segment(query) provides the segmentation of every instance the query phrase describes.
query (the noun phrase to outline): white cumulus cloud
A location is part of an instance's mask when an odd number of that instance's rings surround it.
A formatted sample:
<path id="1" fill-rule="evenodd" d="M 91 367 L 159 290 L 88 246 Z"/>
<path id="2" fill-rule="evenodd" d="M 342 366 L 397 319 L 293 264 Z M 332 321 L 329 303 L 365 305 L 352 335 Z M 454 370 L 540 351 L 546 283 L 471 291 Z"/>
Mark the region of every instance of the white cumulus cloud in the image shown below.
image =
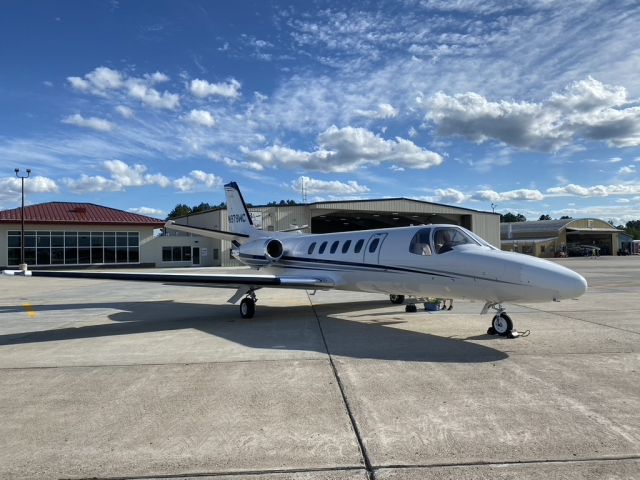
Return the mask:
<path id="1" fill-rule="evenodd" d="M 397 137 L 393 140 L 386 140 L 363 128 L 348 127 L 340 128 L 332 126 L 317 136 L 317 148 L 311 152 L 302 151 L 276 145 L 258 150 L 241 149 L 250 160 L 257 162 L 266 167 L 305 168 L 311 170 L 326 172 L 350 172 L 368 165 L 376 166 L 384 163 L 388 163 L 397 167 L 405 167 L 415 169 L 426 169 L 439 165 L 443 162 L 442 156 L 434 152 L 421 148 L 409 140 Z"/>
<path id="2" fill-rule="evenodd" d="M 159 72 L 145 74 L 142 78 L 130 77 L 120 71 L 101 66 L 81 77 L 76 76 L 66 77 L 70 84 L 75 90 L 105 97 L 109 97 L 115 92 L 125 92 L 129 97 L 140 101 L 144 104 L 153 108 L 174 110 L 180 106 L 180 95 L 166 91 L 161 93 L 152 86 L 170 80 L 166 74 Z"/>
<path id="3" fill-rule="evenodd" d="M 208 111 L 202 110 L 192 109 L 186 118 L 190 122 L 199 125 L 207 127 L 213 127 L 216 123 L 215 119 L 212 114 Z"/>
<path id="4" fill-rule="evenodd" d="M 335 180 L 329 181 L 316 179 L 305 176 L 301 176 L 291 183 L 291 188 L 298 192 L 304 188 L 305 194 L 310 195 L 352 196 L 359 195 L 369 192 L 369 188 L 363 185 L 359 185 L 356 181 L 351 181 L 343 182 Z"/>
<path id="5" fill-rule="evenodd" d="M 123 105 L 119 105 L 115 107 L 115 110 L 124 118 L 131 118 L 135 116 L 135 114 L 133 110 L 129 107 Z"/>
<path id="6" fill-rule="evenodd" d="M 427 111 L 425 119 L 434 124 L 441 135 L 461 136 L 477 143 L 493 140 L 521 148 L 547 151 L 560 149 L 579 139 L 605 141 L 609 146 L 620 147 L 640 146 L 640 107 L 627 98 L 627 93 L 624 87 L 606 85 L 590 77 L 567 87 L 562 93 L 553 93 L 545 102 L 490 101 L 478 93 L 470 92 L 454 95 L 438 92 L 426 101 L 419 99 L 419 103 L 423 103 Z"/>
<path id="7" fill-rule="evenodd" d="M 241 85 L 238 81 L 232 78 L 229 82 L 213 83 L 209 83 L 208 81 L 200 79 L 195 79 L 190 82 L 190 92 L 195 96 L 199 98 L 205 98 L 209 96 L 221 96 L 227 98 L 235 99 L 239 97 Z"/>
<path id="8" fill-rule="evenodd" d="M 155 208 L 142 206 L 143 207 L 136 207 L 127 209 L 130 212 L 148 216 L 162 217 L 165 216 L 165 212 L 161 210 Z"/>
<path id="9" fill-rule="evenodd" d="M 216 175 L 199 170 L 193 170 L 186 176 L 176 179 L 172 182 L 173 186 L 178 190 L 183 192 L 187 192 L 207 190 L 213 190 L 219 188 L 223 185 L 223 180 Z"/>
<path id="10" fill-rule="evenodd" d="M 606 197 L 612 195 L 636 195 L 640 194 L 640 182 L 625 183 L 604 185 L 597 185 L 586 187 L 574 184 L 549 188 L 546 192 L 551 196 L 566 196 L 589 197 Z"/>
<path id="11" fill-rule="evenodd" d="M 448 204 L 450 203 L 459 204 L 469 199 L 469 195 L 466 194 L 458 190 L 451 188 L 445 189 L 436 189 L 435 193 L 435 197 L 431 199 L 440 203 L 444 203 Z"/>
<path id="12" fill-rule="evenodd" d="M 63 179 L 63 183 L 74 193 L 94 192 L 113 192 L 122 191 L 129 187 L 139 187 L 151 185 L 156 185 L 163 188 L 167 187 L 172 183 L 167 177 L 161 174 L 151 174 L 147 173 L 148 168 L 142 164 L 129 165 L 119 160 L 109 160 L 102 163 L 104 170 L 109 173 L 109 178 L 101 175 L 90 176 L 83 173 L 79 178 L 67 178 Z"/>
<path id="13" fill-rule="evenodd" d="M 67 79 L 74 89 L 84 92 L 90 92 L 99 95 L 105 95 L 107 90 L 116 90 L 123 87 L 124 83 L 124 78 L 121 72 L 105 67 L 98 67 L 91 72 L 87 74 L 83 78 L 75 76 L 67 77 Z"/>
<path id="14" fill-rule="evenodd" d="M 366 110 L 356 109 L 354 112 L 355 115 L 371 119 L 388 119 L 396 117 L 399 113 L 397 109 L 390 104 L 386 103 L 380 103 L 375 110 Z"/>
<path id="15" fill-rule="evenodd" d="M 535 189 L 519 189 L 503 192 L 498 192 L 491 190 L 480 190 L 473 193 L 470 198 L 474 200 L 493 203 L 497 202 L 520 201 L 540 201 L 545 198 L 543 193 Z"/>
<path id="16" fill-rule="evenodd" d="M 180 96 L 166 91 L 161 93 L 155 89 L 136 80 L 128 81 L 128 92 L 129 96 L 138 100 L 145 104 L 154 108 L 163 109 L 174 110 L 180 106 Z"/>
<path id="17" fill-rule="evenodd" d="M 0 208 L 15 208 L 20 205 L 22 192 L 21 180 L 14 176 L 0 179 Z M 25 195 L 48 193 L 58 193 L 60 189 L 54 180 L 47 177 L 39 176 L 34 176 L 25 179 L 24 184 Z"/>
<path id="18" fill-rule="evenodd" d="M 114 124 L 104 119 L 93 117 L 86 118 L 79 114 L 75 114 L 65 117 L 62 121 L 62 123 L 68 124 L 80 127 L 87 128 L 97 131 L 102 132 L 111 132 L 114 128 Z"/>

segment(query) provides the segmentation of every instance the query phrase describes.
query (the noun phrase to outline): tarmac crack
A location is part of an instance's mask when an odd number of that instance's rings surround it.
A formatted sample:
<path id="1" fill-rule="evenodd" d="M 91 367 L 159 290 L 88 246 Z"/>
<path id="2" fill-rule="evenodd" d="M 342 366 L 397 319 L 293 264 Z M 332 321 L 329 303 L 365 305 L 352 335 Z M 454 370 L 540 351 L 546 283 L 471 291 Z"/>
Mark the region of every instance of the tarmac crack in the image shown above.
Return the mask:
<path id="1" fill-rule="evenodd" d="M 347 413 L 349 418 L 358 444 L 362 459 L 366 469 L 367 478 L 370 480 L 375 480 L 375 475 L 374 468 L 371 463 L 368 452 L 364 443 L 361 432 L 350 405 L 346 393 L 342 380 L 340 377 L 327 342 L 325 334 L 319 317 L 312 300 L 307 292 L 311 308 L 316 318 L 323 343 L 328 356 L 330 365 L 337 384 Z"/>

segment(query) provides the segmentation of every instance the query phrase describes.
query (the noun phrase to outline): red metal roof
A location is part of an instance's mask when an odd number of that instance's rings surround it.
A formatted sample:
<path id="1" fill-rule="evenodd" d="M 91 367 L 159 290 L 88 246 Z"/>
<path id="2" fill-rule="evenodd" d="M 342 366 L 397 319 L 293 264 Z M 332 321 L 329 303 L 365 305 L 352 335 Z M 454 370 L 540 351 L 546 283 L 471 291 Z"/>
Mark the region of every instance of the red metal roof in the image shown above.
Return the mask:
<path id="1" fill-rule="evenodd" d="M 67 224 L 122 225 L 149 226 L 156 228 L 164 227 L 164 222 L 158 219 L 120 210 L 89 203 L 50 202 L 36 205 L 25 206 L 24 213 L 25 223 L 34 224 Z M 0 224 L 21 224 L 21 208 L 0 211 Z"/>

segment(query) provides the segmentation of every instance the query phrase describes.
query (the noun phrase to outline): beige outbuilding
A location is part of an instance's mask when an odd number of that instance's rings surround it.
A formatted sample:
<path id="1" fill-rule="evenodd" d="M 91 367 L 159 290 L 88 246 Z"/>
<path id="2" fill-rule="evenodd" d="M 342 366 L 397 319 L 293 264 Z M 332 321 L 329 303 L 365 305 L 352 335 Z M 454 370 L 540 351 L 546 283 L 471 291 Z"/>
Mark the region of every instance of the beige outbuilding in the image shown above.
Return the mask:
<path id="1" fill-rule="evenodd" d="M 550 220 L 502 223 L 500 227 L 501 235 L 501 249 L 507 251 L 513 251 L 543 257 L 599 255 L 615 255 L 620 248 L 620 231 L 605 221 L 593 218 L 584 218 L 580 219 L 572 219 Z"/>

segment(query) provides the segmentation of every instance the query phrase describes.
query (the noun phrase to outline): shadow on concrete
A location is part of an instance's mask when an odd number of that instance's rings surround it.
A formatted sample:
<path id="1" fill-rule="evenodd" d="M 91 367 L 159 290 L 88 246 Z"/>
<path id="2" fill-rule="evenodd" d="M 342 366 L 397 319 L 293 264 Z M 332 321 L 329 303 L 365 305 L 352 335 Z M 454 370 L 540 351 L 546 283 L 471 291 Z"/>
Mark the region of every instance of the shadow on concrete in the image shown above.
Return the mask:
<path id="1" fill-rule="evenodd" d="M 314 305 L 315 313 L 310 306 L 271 307 L 259 305 L 254 319 L 240 319 L 237 306 L 182 303 L 167 301 L 122 302 L 45 305 L 31 305 L 29 310 L 43 316 L 52 311 L 73 311 L 89 309 L 110 309 L 119 311 L 108 315 L 113 322 L 88 325 L 86 317 L 76 326 L 42 330 L 0 335 L 0 346 L 81 339 L 189 329 L 195 329 L 250 348 L 309 351 L 327 353 L 318 324 L 317 313 L 331 355 L 351 358 L 427 362 L 453 362 L 468 363 L 493 362 L 508 358 L 506 353 L 488 347 L 459 339 L 443 337 L 392 327 L 401 321 L 355 321 L 339 317 L 338 310 L 347 315 L 350 310 L 362 310 L 364 302 Z M 2 313 L 25 313 L 23 306 L 0 307 Z"/>

